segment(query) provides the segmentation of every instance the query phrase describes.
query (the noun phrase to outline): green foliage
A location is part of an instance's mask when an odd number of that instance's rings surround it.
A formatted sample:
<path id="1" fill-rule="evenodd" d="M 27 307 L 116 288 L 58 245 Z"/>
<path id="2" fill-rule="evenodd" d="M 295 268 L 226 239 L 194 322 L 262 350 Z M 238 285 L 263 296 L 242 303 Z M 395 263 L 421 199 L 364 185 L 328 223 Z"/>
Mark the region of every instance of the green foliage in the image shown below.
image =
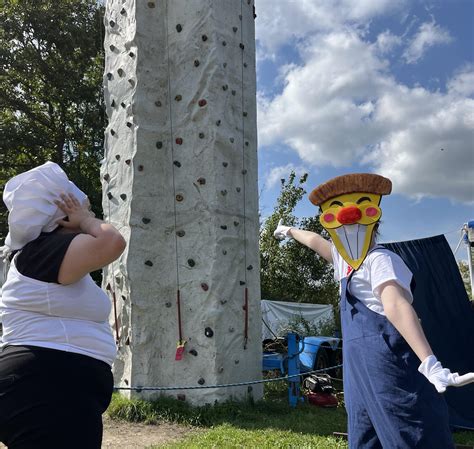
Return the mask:
<path id="1" fill-rule="evenodd" d="M 281 218 L 285 225 L 298 227 L 328 237 L 326 232 L 319 222 L 319 213 L 315 210 L 315 216 L 298 219 L 294 215 L 294 209 L 306 193 L 304 186 L 307 179 L 306 173 L 297 181 L 295 173 L 291 172 L 288 180 L 282 180 L 281 192 L 273 212 L 262 224 L 260 232 L 261 272 L 261 297 L 265 299 L 324 304 L 331 304 L 336 308 L 338 300 L 338 287 L 333 278 L 332 266 L 310 249 L 292 239 L 288 241 L 280 242 L 274 238 L 273 234 Z"/>
<path id="2" fill-rule="evenodd" d="M 288 323 L 281 328 L 280 335 L 285 335 L 291 332 L 296 333 L 301 337 L 312 336 L 323 336 L 332 337 L 336 329 L 334 319 L 330 319 L 320 320 L 318 323 L 314 324 L 310 322 L 300 315 L 296 315 L 288 321 Z"/>
<path id="3" fill-rule="evenodd" d="M 462 261 L 459 261 L 458 264 L 459 269 L 468 297 L 471 301 L 473 300 L 472 296 L 471 281 L 469 271 L 469 266 L 466 262 Z M 472 249 L 471 247 L 471 251 L 472 253 Z M 473 259 L 474 261 L 474 256 Z"/>
<path id="4" fill-rule="evenodd" d="M 0 64 L 3 69 L 0 75 L 0 99 L 2 106 L 0 114 L 0 182 L 1 186 L 14 175 L 51 160 L 61 165 L 75 183 L 89 195 L 95 213 L 101 212 L 101 191 L 99 177 L 99 163 L 102 157 L 105 120 L 104 115 L 102 84 L 103 61 L 102 42 L 102 11 L 96 0 L 6 0 L 0 4 Z M 0 240 L 7 236 L 6 209 L 2 203 L 0 222 Z"/>

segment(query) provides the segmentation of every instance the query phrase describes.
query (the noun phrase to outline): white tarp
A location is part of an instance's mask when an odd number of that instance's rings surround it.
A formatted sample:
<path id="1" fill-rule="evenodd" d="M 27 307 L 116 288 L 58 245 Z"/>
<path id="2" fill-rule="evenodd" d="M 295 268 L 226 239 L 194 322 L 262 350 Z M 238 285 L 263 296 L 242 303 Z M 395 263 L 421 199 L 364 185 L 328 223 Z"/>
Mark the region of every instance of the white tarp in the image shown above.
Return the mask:
<path id="1" fill-rule="evenodd" d="M 279 301 L 261 300 L 262 320 L 262 340 L 275 338 L 272 332 L 279 337 L 281 332 L 291 320 L 292 323 L 295 318 L 302 317 L 307 322 L 312 325 L 316 325 L 321 322 L 331 319 L 333 316 L 332 306 L 328 305 L 287 302 Z"/>

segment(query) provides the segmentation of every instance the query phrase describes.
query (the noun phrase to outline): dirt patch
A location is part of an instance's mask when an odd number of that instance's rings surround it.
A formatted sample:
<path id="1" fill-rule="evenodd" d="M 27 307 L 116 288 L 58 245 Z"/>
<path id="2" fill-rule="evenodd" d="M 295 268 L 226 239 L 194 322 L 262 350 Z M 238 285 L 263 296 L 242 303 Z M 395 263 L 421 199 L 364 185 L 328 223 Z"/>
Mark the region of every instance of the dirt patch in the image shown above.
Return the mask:
<path id="1" fill-rule="evenodd" d="M 148 425 L 137 423 L 131 423 L 123 421 L 115 421 L 104 415 L 104 429 L 102 449 L 142 449 L 147 448 L 153 445 L 159 446 L 180 440 L 191 433 L 199 432 L 198 429 L 187 426 L 169 423 L 162 423 L 155 425 Z M 0 443 L 0 449 L 4 449 L 7 447 Z"/>

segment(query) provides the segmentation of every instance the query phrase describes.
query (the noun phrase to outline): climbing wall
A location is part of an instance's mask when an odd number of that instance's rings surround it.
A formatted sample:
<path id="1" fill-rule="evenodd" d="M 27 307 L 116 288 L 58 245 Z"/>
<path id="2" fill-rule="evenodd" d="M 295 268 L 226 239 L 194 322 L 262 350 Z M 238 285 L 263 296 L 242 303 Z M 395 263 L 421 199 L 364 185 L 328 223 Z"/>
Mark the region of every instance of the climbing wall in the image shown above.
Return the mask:
<path id="1" fill-rule="evenodd" d="M 258 241 L 258 215 L 254 6 L 251 0 L 107 0 L 105 17 L 105 43 L 106 55 L 104 79 L 106 105 L 109 122 L 106 132 L 106 154 L 101 171 L 104 192 L 103 205 L 105 217 L 119 228 L 128 241 L 126 252 L 104 272 L 104 284 L 117 308 L 111 319 L 118 343 L 118 358 L 114 365 L 115 384 L 121 386 L 203 386 L 250 381 L 261 378 L 261 328 Z M 168 391 L 165 393 L 195 403 L 209 403 L 230 398 L 261 397 L 261 385 Z M 141 391 L 140 395 L 148 397 L 158 393 Z M 180 341 L 186 345 L 177 350 Z"/>

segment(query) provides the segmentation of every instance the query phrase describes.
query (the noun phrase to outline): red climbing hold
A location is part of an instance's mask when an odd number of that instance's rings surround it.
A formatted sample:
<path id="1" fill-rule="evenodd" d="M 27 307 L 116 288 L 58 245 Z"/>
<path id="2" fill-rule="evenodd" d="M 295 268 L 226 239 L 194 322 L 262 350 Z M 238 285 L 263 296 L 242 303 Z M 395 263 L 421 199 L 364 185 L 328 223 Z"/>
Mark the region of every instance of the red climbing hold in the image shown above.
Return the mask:
<path id="1" fill-rule="evenodd" d="M 182 145 L 183 143 L 183 139 L 179 137 L 175 139 L 175 141 L 177 145 Z"/>
<path id="2" fill-rule="evenodd" d="M 207 103 L 208 102 L 204 99 L 200 99 L 198 103 L 200 107 L 204 107 Z"/>

